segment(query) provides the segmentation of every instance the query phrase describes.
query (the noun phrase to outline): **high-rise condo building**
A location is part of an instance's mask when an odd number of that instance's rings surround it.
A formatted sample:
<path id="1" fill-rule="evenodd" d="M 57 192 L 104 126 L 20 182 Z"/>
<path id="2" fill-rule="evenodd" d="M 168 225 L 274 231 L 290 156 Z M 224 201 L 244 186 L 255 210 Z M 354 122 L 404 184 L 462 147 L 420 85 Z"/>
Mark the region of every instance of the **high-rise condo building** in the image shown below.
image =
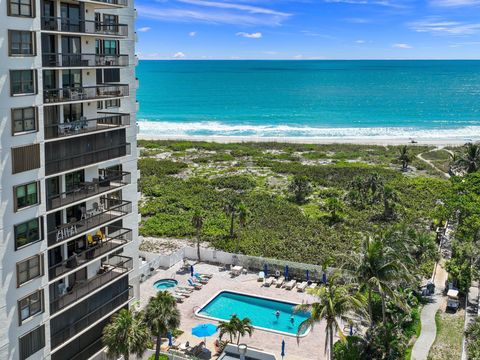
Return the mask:
<path id="1" fill-rule="evenodd" d="M 0 267 L 1 282 L 0 299 L 0 360 L 44 359 L 61 360 L 79 360 L 91 358 L 102 349 L 101 332 L 112 315 L 127 306 L 138 293 L 137 265 L 138 259 L 138 242 L 136 118 L 135 40 L 133 0 L 2 0 L 0 10 L 0 171 Z"/>

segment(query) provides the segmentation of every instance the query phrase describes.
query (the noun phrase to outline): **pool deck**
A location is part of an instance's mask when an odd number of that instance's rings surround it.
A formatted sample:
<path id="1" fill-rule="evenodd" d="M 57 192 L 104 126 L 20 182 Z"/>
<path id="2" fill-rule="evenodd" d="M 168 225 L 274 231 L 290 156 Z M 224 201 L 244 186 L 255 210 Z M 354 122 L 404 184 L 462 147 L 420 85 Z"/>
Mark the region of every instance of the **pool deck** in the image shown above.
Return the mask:
<path id="1" fill-rule="evenodd" d="M 299 292 L 295 289 L 290 291 L 282 288 L 270 287 L 261 287 L 262 282 L 257 282 L 257 275 L 249 273 L 232 278 L 228 271 L 222 270 L 217 266 L 203 263 L 195 264 L 195 272 L 213 274 L 213 278 L 200 290 L 194 291 L 189 298 L 185 299 L 183 303 L 177 303 L 182 316 L 180 328 L 185 333 L 176 340 L 183 342 L 189 341 L 192 346 L 203 340 L 191 335 L 191 329 L 200 323 L 217 323 L 213 321 L 196 317 L 194 312 L 204 305 L 219 291 L 226 290 L 273 298 L 277 300 L 298 303 L 315 301 L 314 297 L 306 293 Z M 280 352 L 282 339 L 286 341 L 285 360 L 327 359 L 324 354 L 325 332 L 325 323 L 319 323 L 310 332 L 297 343 L 297 338 L 256 329 L 251 338 L 247 337 L 242 338 L 241 343 L 245 343 L 249 346 L 275 354 L 281 360 Z M 177 280 L 180 286 L 186 285 L 191 273 L 180 270 L 183 264 L 179 263 L 167 270 L 158 269 L 155 274 L 141 284 L 141 296 L 140 303 L 143 308 L 150 297 L 155 295 L 157 291 L 153 286 L 154 281 L 165 278 L 173 278 Z M 213 342 L 217 338 L 213 336 L 207 339 L 207 347 L 214 354 Z"/>

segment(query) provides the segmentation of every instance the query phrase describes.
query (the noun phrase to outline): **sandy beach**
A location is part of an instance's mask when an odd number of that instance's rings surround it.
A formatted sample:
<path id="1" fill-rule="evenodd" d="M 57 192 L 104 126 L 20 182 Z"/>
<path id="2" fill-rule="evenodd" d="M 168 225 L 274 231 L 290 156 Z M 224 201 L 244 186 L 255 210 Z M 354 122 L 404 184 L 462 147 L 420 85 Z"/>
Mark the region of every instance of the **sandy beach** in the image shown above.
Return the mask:
<path id="1" fill-rule="evenodd" d="M 138 134 L 137 138 L 143 140 L 177 140 L 202 141 L 224 143 L 259 142 L 299 143 L 300 144 L 349 144 L 386 146 L 387 145 L 430 145 L 439 147 L 454 146 L 460 146 L 468 142 L 472 142 L 480 141 L 480 136 L 471 137 L 470 139 L 461 139 L 457 138 L 445 139 L 415 139 L 415 143 L 412 143 L 412 139 L 404 138 L 382 138 L 376 137 L 368 138 L 328 137 L 261 137 L 239 136 L 185 136 L 181 135 L 177 136 L 163 136 L 142 134 Z"/>

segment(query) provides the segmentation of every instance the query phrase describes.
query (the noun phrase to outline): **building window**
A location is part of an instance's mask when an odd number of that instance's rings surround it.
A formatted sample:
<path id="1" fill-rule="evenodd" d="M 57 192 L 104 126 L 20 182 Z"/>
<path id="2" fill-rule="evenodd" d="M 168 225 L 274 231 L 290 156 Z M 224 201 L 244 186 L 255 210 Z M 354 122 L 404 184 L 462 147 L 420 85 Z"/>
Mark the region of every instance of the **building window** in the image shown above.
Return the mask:
<path id="1" fill-rule="evenodd" d="M 103 72 L 103 82 L 105 83 L 120 82 L 120 69 L 116 68 L 118 69 L 104 69 Z"/>
<path id="2" fill-rule="evenodd" d="M 21 262 L 17 263 L 17 285 L 20 286 L 25 283 L 31 280 L 43 275 L 43 265 L 42 263 L 43 259 L 43 255 L 36 255 Z"/>
<path id="3" fill-rule="evenodd" d="M 31 182 L 33 183 L 25 184 L 14 187 L 14 191 L 15 211 L 27 207 L 35 205 L 39 203 L 38 182 Z"/>
<path id="4" fill-rule="evenodd" d="M 19 338 L 20 360 L 24 360 L 26 359 L 44 347 L 45 347 L 45 327 L 46 326 L 42 325 L 24 335 Z"/>
<path id="5" fill-rule="evenodd" d="M 24 31 L 10 30 L 8 31 L 9 37 L 9 56 L 24 55 L 28 55 L 32 56 L 35 55 L 34 37 L 34 33 L 29 31 Z"/>
<path id="6" fill-rule="evenodd" d="M 8 0 L 8 15 L 11 16 L 34 17 L 34 0 Z"/>
<path id="7" fill-rule="evenodd" d="M 31 294 L 18 301 L 19 318 L 19 322 L 20 326 L 25 320 L 35 315 L 43 312 L 43 290 L 39 290 Z"/>
<path id="8" fill-rule="evenodd" d="M 41 218 L 36 218 L 20 224 L 14 226 L 15 246 L 15 251 L 25 246 L 41 240 L 42 239 L 41 222 Z"/>
<path id="9" fill-rule="evenodd" d="M 36 119 L 36 109 L 33 107 L 27 107 L 25 108 L 20 108 L 12 109 L 11 115 L 12 117 L 12 132 L 14 135 L 20 133 L 36 131 L 37 124 Z"/>
<path id="10" fill-rule="evenodd" d="M 40 144 L 33 144 L 31 145 L 12 148 L 12 173 L 14 174 L 22 172 L 40 168 Z"/>
<path id="11" fill-rule="evenodd" d="M 115 55 L 119 54 L 119 41 L 117 40 L 104 40 L 96 39 L 96 54 L 99 55 Z"/>
<path id="12" fill-rule="evenodd" d="M 120 99 L 115 99 L 111 100 L 105 100 L 105 109 L 114 108 L 119 108 L 121 104 L 120 101 Z"/>
<path id="13" fill-rule="evenodd" d="M 35 94 L 35 78 L 36 72 L 33 70 L 10 70 L 11 95 L 20 95 Z"/>

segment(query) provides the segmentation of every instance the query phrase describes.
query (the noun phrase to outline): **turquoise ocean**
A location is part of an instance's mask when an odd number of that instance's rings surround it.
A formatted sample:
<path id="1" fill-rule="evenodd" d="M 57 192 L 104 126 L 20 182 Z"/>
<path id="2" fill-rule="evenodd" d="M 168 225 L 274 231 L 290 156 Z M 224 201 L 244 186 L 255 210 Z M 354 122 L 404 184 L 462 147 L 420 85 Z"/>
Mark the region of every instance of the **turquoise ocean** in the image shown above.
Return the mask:
<path id="1" fill-rule="evenodd" d="M 193 136 L 304 137 L 391 138 L 440 139 L 459 139 L 464 140 L 480 138 L 480 61 L 244 61 L 140 61 L 137 72 L 140 84 L 137 94 L 140 110 L 137 116 L 141 134 L 148 135 L 188 137 Z"/>

